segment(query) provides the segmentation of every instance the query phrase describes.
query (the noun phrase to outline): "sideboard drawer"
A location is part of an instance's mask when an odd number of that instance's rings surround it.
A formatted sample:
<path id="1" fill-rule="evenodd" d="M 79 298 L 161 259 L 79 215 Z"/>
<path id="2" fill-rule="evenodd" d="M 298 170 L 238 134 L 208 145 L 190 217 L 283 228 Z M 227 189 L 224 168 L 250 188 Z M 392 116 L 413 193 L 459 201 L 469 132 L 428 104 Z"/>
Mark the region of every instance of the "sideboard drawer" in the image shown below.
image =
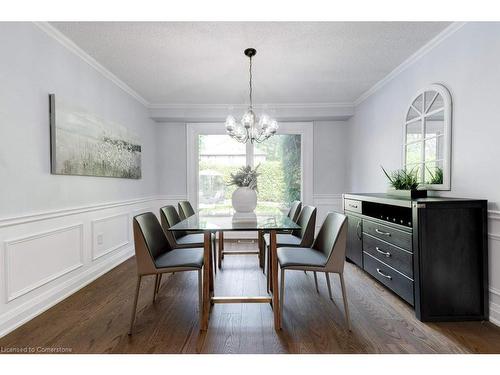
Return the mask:
<path id="1" fill-rule="evenodd" d="M 354 212 L 362 214 L 362 202 L 360 201 L 348 199 L 344 199 L 344 208 L 345 210 Z"/>
<path id="2" fill-rule="evenodd" d="M 414 300 L 413 281 L 398 272 L 392 268 L 379 261 L 367 253 L 365 251 L 363 255 L 364 268 L 367 272 L 383 284 L 392 290 L 411 305 L 414 305 Z"/>
<path id="3" fill-rule="evenodd" d="M 412 234 L 407 232 L 402 231 L 386 225 L 381 224 L 368 220 L 363 219 L 363 232 L 371 235 L 375 237 L 383 240 L 409 251 L 412 251 Z"/>
<path id="4" fill-rule="evenodd" d="M 364 233 L 363 236 L 363 250 L 374 257 L 412 279 L 413 279 L 413 254 L 407 251 L 402 249 Z"/>

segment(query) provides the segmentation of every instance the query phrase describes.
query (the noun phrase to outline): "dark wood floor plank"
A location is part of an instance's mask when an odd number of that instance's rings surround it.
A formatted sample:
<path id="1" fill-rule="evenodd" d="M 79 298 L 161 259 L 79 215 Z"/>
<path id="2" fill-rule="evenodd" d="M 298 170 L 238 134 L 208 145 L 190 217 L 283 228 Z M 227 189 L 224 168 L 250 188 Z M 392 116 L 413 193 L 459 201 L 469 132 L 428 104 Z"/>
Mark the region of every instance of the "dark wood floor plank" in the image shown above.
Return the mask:
<path id="1" fill-rule="evenodd" d="M 136 278 L 134 259 L 130 259 L 26 324 L 0 339 L 0 347 L 38 346 L 71 348 L 73 353 L 500 353 L 500 328 L 488 322 L 424 323 L 415 319 L 412 308 L 369 276 L 351 264 L 346 264 L 345 277 L 353 330 L 347 331 L 339 280 L 331 274 L 333 301 L 329 299 L 324 274 L 318 274 L 320 294 L 316 292 L 312 273 L 292 271 L 286 273 L 286 292 L 282 331 L 276 333 L 270 304 L 218 304 L 213 306 L 208 332 L 200 332 L 199 327 L 197 276 L 195 272 L 164 275 L 156 303 L 152 302 L 153 277 L 144 277 L 140 292 L 134 335 L 127 335 Z M 216 295 L 264 295 L 266 291 L 265 277 L 260 269 L 256 255 L 225 256 L 222 268 L 215 277 Z M 255 250 L 257 245 L 226 242 L 226 250 Z"/>

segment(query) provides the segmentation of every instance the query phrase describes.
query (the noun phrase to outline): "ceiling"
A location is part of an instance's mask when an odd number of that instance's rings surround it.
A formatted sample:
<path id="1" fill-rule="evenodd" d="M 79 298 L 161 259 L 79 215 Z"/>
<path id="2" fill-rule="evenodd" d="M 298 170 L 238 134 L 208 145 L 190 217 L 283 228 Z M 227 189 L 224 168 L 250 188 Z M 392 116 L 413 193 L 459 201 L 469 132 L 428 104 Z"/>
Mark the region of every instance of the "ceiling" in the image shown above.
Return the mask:
<path id="1" fill-rule="evenodd" d="M 242 104 L 248 102 L 248 58 L 242 54 L 246 47 L 256 47 L 257 53 L 254 59 L 254 102 L 271 104 L 308 103 L 351 103 L 449 25 L 444 22 L 184 22 L 53 22 L 52 25 L 134 90 L 150 104 Z"/>

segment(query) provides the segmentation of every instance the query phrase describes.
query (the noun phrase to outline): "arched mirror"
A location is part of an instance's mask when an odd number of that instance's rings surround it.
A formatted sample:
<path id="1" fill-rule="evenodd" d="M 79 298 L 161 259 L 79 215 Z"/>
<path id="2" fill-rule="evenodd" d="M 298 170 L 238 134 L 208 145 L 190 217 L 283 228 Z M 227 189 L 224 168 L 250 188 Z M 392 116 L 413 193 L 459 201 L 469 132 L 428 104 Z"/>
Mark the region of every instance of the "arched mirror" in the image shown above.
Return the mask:
<path id="1" fill-rule="evenodd" d="M 429 190 L 450 190 L 451 150 L 451 131 L 452 109 L 451 97 L 448 91 L 443 85 L 434 84 L 420 91 L 412 100 L 406 113 L 404 126 L 403 151 L 403 167 L 408 171 L 414 171 L 418 176 L 421 186 Z"/>

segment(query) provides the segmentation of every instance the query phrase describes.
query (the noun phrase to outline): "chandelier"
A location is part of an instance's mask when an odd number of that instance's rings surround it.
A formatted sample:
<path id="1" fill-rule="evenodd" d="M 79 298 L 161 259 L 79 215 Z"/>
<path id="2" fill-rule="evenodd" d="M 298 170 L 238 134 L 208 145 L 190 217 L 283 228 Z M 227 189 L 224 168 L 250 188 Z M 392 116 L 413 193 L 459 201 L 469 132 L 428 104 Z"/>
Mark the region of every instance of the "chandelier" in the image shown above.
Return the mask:
<path id="1" fill-rule="evenodd" d="M 252 91 L 252 57 L 256 55 L 256 50 L 252 48 L 248 48 L 243 52 L 249 59 L 249 108 L 238 123 L 232 115 L 227 116 L 225 124 L 226 130 L 229 136 L 242 143 L 253 142 L 261 143 L 276 133 L 278 126 L 277 121 L 265 114 L 261 114 L 258 118 L 253 110 Z"/>

